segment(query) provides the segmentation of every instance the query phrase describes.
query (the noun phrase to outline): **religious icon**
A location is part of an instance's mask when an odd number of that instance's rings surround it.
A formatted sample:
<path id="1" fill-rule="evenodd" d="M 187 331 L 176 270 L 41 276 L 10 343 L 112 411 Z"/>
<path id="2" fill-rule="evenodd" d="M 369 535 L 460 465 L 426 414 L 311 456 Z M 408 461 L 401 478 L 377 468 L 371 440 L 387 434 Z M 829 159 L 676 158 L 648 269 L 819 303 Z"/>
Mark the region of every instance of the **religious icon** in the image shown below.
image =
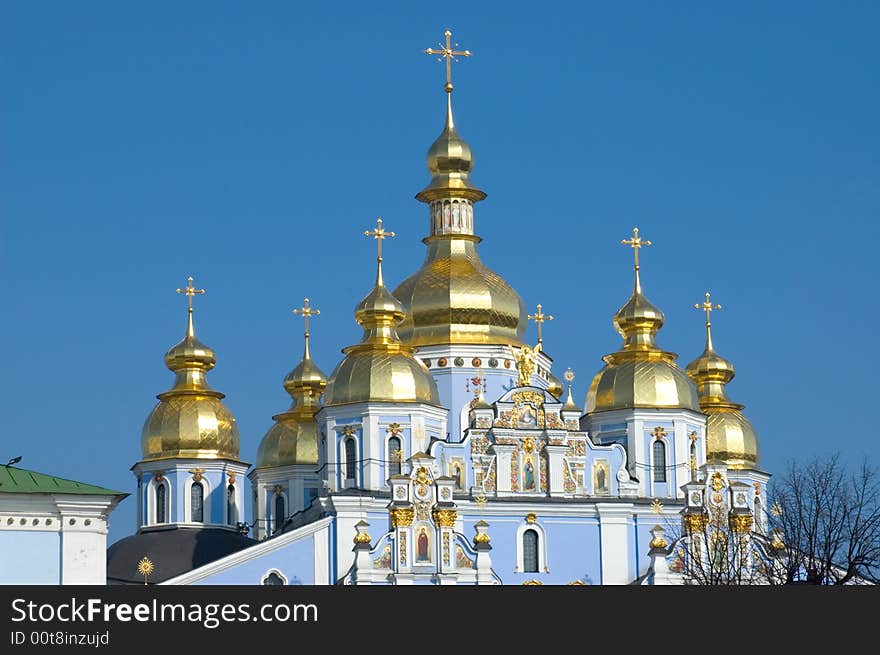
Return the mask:
<path id="1" fill-rule="evenodd" d="M 597 492 L 603 492 L 607 491 L 606 484 L 606 474 L 605 467 L 601 465 L 598 465 L 596 471 L 596 480 Z"/>
<path id="2" fill-rule="evenodd" d="M 531 460 L 527 460 L 525 464 L 524 469 L 524 490 L 534 490 L 535 486 L 534 468 Z"/>
<path id="3" fill-rule="evenodd" d="M 453 203 L 453 208 L 452 221 L 453 227 L 460 227 L 460 208 L 459 203 Z"/>
<path id="4" fill-rule="evenodd" d="M 532 409 L 529 405 L 524 405 L 520 410 L 518 418 L 518 422 L 525 425 L 533 425 L 535 422 L 535 415 Z"/>
<path id="5" fill-rule="evenodd" d="M 419 532 L 417 540 L 417 562 L 425 562 L 429 561 L 428 552 L 428 538 L 426 530 L 423 526 Z"/>
<path id="6" fill-rule="evenodd" d="M 460 490 L 464 489 L 464 485 L 463 472 L 461 467 L 459 464 L 455 464 L 453 468 L 453 476 L 455 480 L 455 487 Z"/>
<path id="7" fill-rule="evenodd" d="M 443 226 L 447 229 L 450 225 L 450 207 L 448 202 L 444 202 L 443 209 Z"/>

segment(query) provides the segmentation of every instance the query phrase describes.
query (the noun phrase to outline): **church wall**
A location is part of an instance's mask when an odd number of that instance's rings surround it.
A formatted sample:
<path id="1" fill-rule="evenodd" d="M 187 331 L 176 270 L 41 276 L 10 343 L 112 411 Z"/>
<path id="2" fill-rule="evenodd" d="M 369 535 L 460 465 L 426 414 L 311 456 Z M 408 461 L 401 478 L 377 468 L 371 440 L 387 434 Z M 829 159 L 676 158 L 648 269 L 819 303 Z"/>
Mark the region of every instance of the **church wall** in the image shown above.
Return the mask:
<path id="1" fill-rule="evenodd" d="M 0 529 L 0 585 L 25 584 L 32 585 L 39 584 L 56 585 L 61 584 L 61 545 L 60 534 L 56 531 L 35 531 L 5 530 L 3 525 Z"/>
<path id="2" fill-rule="evenodd" d="M 241 563 L 234 567 L 204 578 L 195 583 L 205 585 L 260 585 L 265 576 L 274 570 L 281 574 L 288 584 L 297 584 L 310 585 L 315 584 L 315 534 L 305 539 L 291 543 L 277 550 L 260 555 Z"/>

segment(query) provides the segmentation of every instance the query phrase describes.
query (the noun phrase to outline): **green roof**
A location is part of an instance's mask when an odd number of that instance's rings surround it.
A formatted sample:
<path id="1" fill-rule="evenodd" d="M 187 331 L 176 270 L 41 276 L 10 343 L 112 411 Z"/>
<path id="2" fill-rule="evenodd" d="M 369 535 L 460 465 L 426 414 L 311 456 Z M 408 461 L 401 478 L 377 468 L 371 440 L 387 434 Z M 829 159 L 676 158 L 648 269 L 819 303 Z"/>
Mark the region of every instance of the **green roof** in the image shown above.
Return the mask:
<path id="1" fill-rule="evenodd" d="M 129 494 L 117 491 L 20 468 L 0 465 L 0 493 L 50 493 L 73 494 L 108 495 L 126 496 Z"/>

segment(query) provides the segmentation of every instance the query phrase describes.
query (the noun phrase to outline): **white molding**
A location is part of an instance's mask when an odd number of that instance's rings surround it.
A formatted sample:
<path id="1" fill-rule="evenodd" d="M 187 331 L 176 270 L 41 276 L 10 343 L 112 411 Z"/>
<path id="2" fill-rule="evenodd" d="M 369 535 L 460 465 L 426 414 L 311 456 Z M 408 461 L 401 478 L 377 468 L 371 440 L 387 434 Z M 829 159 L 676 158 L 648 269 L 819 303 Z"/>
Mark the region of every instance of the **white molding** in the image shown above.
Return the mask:
<path id="1" fill-rule="evenodd" d="M 278 569 L 273 567 L 264 573 L 264 574 L 260 579 L 260 584 L 265 586 L 266 581 L 269 577 L 273 573 L 277 575 L 282 579 L 282 584 L 288 587 L 289 583 L 287 576 L 282 572 Z"/>
<path id="2" fill-rule="evenodd" d="M 516 564 L 515 573 L 525 573 L 524 566 L 524 556 L 523 539 L 524 535 L 527 530 L 534 530 L 537 535 L 538 541 L 537 565 L 538 571 L 533 573 L 546 573 L 550 571 L 547 566 L 546 549 L 546 541 L 547 537 L 544 529 L 539 523 L 522 523 L 522 519 L 520 519 L 520 525 L 516 533 Z"/>
<path id="3" fill-rule="evenodd" d="M 289 532 L 265 540 L 254 545 L 160 583 L 162 585 L 179 585 L 192 584 L 212 575 L 222 572 L 255 558 L 275 551 L 302 538 L 310 536 L 320 531 L 326 527 L 333 521 L 333 517 L 326 517 L 313 523 L 301 527 Z"/>

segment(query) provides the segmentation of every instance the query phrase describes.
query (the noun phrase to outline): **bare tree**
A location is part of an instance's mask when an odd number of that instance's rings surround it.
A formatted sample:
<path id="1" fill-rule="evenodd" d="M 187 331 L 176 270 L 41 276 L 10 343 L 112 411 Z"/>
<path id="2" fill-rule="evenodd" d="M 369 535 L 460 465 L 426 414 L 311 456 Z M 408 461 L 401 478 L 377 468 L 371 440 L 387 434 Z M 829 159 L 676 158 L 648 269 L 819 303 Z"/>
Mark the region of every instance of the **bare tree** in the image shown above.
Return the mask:
<path id="1" fill-rule="evenodd" d="M 841 463 L 839 455 L 835 454 L 829 458 L 815 458 L 803 465 L 789 464 L 785 474 L 772 485 L 769 526 L 780 533 L 786 549 L 781 572 L 784 583 L 802 583 L 818 585 L 838 585 L 869 582 L 878 584 L 880 571 L 880 478 L 877 470 L 864 460 L 856 473 L 849 474 Z"/>

